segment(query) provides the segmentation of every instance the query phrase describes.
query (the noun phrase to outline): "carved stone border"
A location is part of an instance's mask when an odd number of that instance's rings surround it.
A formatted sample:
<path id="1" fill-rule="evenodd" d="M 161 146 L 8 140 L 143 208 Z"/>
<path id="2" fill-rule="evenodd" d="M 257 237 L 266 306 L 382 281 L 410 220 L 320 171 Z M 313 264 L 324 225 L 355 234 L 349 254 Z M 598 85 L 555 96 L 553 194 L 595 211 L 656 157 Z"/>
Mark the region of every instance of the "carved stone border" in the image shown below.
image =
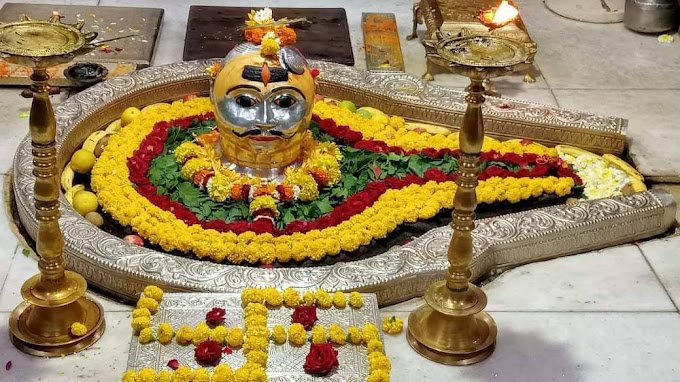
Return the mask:
<path id="1" fill-rule="evenodd" d="M 81 273 L 93 284 L 125 298 L 135 299 L 145 284 L 153 283 L 174 291 L 236 292 L 247 286 L 268 286 L 306 288 L 321 287 L 331 291 L 358 289 L 377 292 L 380 305 L 393 303 L 422 293 L 432 279 L 440 278 L 447 266 L 445 249 L 450 237 L 450 229 L 446 227 L 434 229 L 407 245 L 365 260 L 310 268 L 268 269 L 218 264 L 175 256 L 132 245 L 97 228 L 78 215 L 62 196 L 61 201 L 62 217 L 60 221 L 64 233 L 66 258 L 69 268 Z M 479 221 L 474 243 L 473 278 L 498 269 L 604 247 L 647 237 L 665 232 L 672 225 L 676 205 L 670 194 L 660 191 L 651 191 L 620 198 L 599 200 L 571 206 L 559 206 L 528 211 Z M 64 102 L 56 111 L 58 127 L 57 143 L 61 165 L 89 134 L 119 116 L 123 109 L 130 105 L 144 105 L 179 97 L 186 93 L 206 91 L 208 82 L 204 70 L 210 61 L 194 61 L 149 68 L 113 79 L 97 85 Z M 21 142 L 15 155 L 13 184 L 19 215 L 28 233 L 35 239 L 37 229 L 32 198 L 33 182 L 30 141 L 27 137 Z M 390 87 L 389 77 L 402 78 L 402 74 L 368 74 L 332 64 L 314 63 L 323 68 L 326 90 L 332 81 L 341 81 L 343 72 L 370 82 L 370 91 L 385 93 L 382 97 L 411 97 Z M 609 121 L 601 129 L 617 130 L 616 123 Z M 456 92 L 434 87 L 443 95 Z M 422 88 L 432 87 L 421 83 Z"/>

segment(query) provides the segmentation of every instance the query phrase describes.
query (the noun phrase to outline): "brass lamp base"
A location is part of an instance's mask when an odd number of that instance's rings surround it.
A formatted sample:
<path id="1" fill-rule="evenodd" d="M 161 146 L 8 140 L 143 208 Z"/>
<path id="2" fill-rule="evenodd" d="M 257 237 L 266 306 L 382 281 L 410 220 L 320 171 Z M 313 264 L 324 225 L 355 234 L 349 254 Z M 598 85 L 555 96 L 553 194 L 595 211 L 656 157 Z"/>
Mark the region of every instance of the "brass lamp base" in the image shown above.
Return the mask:
<path id="1" fill-rule="evenodd" d="M 86 289 L 86 284 L 82 276 L 72 272 L 65 271 L 66 284 L 74 287 L 65 295 L 57 297 L 39 290 L 40 275 L 36 275 L 25 282 L 22 288 L 22 295 L 25 301 L 15 308 L 9 319 L 10 337 L 13 344 L 20 350 L 31 355 L 47 357 L 63 356 L 75 353 L 92 345 L 101 337 L 105 329 L 103 309 L 100 304 L 84 296 Z M 82 323 L 89 330 L 82 336 L 74 336 L 70 331 L 70 325 L 75 322 Z M 50 296 L 49 300 L 42 297 Z"/>
<path id="2" fill-rule="evenodd" d="M 420 307 L 410 314 L 408 322 L 407 338 L 412 348 L 421 355 L 435 362 L 452 365 L 468 365 L 483 361 L 491 355 L 495 348 L 497 332 L 497 327 L 491 316 L 482 311 L 486 305 L 486 297 L 482 290 L 470 283 L 466 291 L 457 292 L 448 288 L 445 280 L 432 284 L 425 296 L 426 304 Z"/>

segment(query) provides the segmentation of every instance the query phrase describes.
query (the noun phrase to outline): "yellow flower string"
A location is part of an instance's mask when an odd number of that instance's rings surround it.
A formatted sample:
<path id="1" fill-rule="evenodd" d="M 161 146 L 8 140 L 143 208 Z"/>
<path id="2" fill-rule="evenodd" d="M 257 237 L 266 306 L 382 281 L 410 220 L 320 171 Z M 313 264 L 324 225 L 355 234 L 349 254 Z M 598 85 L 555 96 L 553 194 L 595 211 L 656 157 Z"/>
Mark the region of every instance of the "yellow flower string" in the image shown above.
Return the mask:
<path id="1" fill-rule="evenodd" d="M 341 251 L 350 252 L 370 243 L 375 237 L 384 237 L 405 222 L 412 222 L 433 217 L 443 208 L 452 208 L 456 185 L 450 181 L 437 183 L 433 181 L 420 185 L 415 184 L 399 189 L 391 189 L 382 194 L 374 204 L 340 224 L 320 230 L 277 236 L 263 235 L 247 232 L 238 235 L 232 232 L 220 232 L 195 225 L 190 226 L 175 217 L 173 213 L 159 208 L 138 193 L 128 179 L 127 160 L 139 146 L 140 142 L 150 133 L 155 123 L 208 112 L 212 109 L 208 98 L 195 98 L 186 102 L 176 101 L 167 108 L 152 110 L 145 112 L 110 138 L 108 145 L 96 163 L 92 173 L 92 186 L 97 194 L 103 209 L 122 225 L 131 226 L 151 243 L 158 245 L 165 251 L 193 252 L 198 258 L 208 258 L 217 262 L 228 261 L 235 264 L 246 262 L 256 262 L 262 259 L 275 260 L 284 263 L 291 260 L 302 261 L 307 259 L 320 260 L 327 256 L 337 256 Z M 552 177 L 538 178 L 501 178 L 493 177 L 479 183 L 477 194 L 479 203 L 490 203 L 506 201 L 513 203 L 543 194 L 568 195 L 574 184 L 573 179 Z M 265 244 L 274 249 L 270 252 L 261 250 Z M 154 308 L 152 303 L 148 302 L 150 310 Z"/>

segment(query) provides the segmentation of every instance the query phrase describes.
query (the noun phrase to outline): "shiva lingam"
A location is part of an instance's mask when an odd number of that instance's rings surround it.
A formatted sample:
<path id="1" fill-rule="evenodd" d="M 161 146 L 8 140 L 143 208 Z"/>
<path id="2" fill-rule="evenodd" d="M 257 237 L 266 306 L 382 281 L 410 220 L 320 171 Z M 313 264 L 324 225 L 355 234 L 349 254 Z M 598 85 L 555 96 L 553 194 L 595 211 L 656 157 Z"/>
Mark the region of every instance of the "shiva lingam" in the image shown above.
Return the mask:
<path id="1" fill-rule="evenodd" d="M 409 40 L 417 37 L 417 24 L 424 22 L 427 28 L 425 35 L 422 41 L 426 50 L 427 72 L 422 77 L 427 80 L 433 80 L 435 72 L 442 68 L 451 71 L 452 63 L 437 53 L 437 43 L 452 37 L 467 35 L 491 35 L 508 38 L 525 44 L 531 49 L 535 49 L 536 45 L 530 37 L 518 11 L 513 2 L 504 0 L 498 6 L 498 0 L 483 0 L 479 1 L 457 0 L 420 0 L 414 4 L 413 30 L 411 35 L 407 36 Z M 485 81 L 486 95 L 499 95 L 490 80 Z M 536 82 L 531 73 L 531 65 L 525 71 L 524 82 Z"/>
<path id="2" fill-rule="evenodd" d="M 473 256 L 473 243 L 472 232 L 475 226 L 476 190 L 480 168 L 479 156 L 484 137 L 482 106 L 484 99 L 484 80 L 524 70 L 532 64 L 536 51 L 517 41 L 502 36 L 468 36 L 446 39 L 437 44 L 437 53 L 451 64 L 450 69 L 454 72 L 468 77 L 471 81 L 466 98 L 467 106 L 463 119 L 459 140 L 461 153 L 454 204 L 452 227 L 454 232 L 448 249 L 449 273 L 445 280 L 434 282 L 428 289 L 424 297 L 426 303 L 409 315 L 407 336 L 410 344 L 416 352 L 433 361 L 455 365 L 466 365 L 482 361 L 492 354 L 495 347 L 497 328 L 491 316 L 484 312 L 487 300 L 483 291 L 470 282 L 470 266 Z"/>
<path id="3" fill-rule="evenodd" d="M 272 54 L 262 54 L 260 47 L 249 42 L 236 47 L 226 56 L 212 86 L 212 95 L 220 137 L 216 153 L 221 162 L 221 167 L 240 173 L 273 181 L 280 181 L 286 169 L 298 167 L 301 163 L 302 144 L 311 120 L 315 91 L 314 79 L 306 60 L 297 49 L 285 45 Z"/>
<path id="4" fill-rule="evenodd" d="M 103 334 L 105 326 L 103 309 L 98 303 L 86 297 L 87 283 L 81 275 L 66 270 L 63 254 L 64 241 L 59 225 L 59 170 L 56 165 L 57 160 L 55 143 L 56 123 L 54 112 L 50 101 L 47 68 L 55 65 L 69 62 L 76 56 L 89 52 L 97 46 L 92 40 L 98 35 L 94 32 L 82 33 L 83 23 L 67 24 L 61 23 L 59 14 L 55 13 L 46 21 L 35 21 L 25 16 L 19 22 L 0 24 L 0 52 L 4 60 L 32 68 L 32 102 L 29 119 L 30 133 L 32 141 L 35 182 L 34 193 L 38 232 L 36 246 L 40 259 L 38 265 L 40 273 L 28 279 L 20 289 L 24 302 L 15 308 L 9 320 L 11 342 L 19 349 L 31 355 L 44 356 L 62 356 L 80 351 L 95 343 Z M 78 322 L 86 327 L 85 333 L 71 333 L 71 326 Z"/>

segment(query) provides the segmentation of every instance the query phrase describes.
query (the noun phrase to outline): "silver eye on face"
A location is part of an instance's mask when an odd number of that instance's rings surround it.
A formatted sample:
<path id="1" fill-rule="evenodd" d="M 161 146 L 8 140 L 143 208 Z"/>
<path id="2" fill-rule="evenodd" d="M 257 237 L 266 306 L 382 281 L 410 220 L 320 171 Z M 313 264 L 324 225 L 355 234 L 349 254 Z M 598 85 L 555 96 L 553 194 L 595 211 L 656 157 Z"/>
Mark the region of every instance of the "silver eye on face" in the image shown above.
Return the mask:
<path id="1" fill-rule="evenodd" d="M 280 94 L 273 99 L 274 104 L 281 108 L 289 108 L 296 104 L 297 100 L 291 95 L 287 94 Z"/>
<path id="2" fill-rule="evenodd" d="M 245 108 L 249 108 L 254 106 L 257 104 L 258 100 L 254 97 L 248 94 L 240 94 L 234 98 L 234 102 L 240 106 Z"/>

